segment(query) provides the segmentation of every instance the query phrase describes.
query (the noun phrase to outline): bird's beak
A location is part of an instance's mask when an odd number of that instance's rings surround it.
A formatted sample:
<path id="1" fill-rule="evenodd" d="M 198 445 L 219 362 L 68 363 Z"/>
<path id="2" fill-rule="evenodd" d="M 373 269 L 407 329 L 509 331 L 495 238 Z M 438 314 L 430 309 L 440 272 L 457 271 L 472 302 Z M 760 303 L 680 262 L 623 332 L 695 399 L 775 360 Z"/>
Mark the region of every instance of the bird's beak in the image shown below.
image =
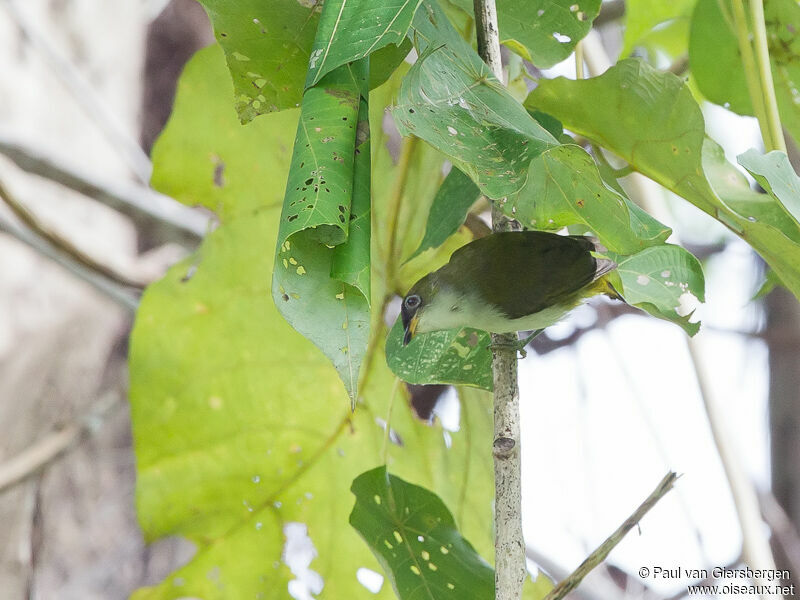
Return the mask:
<path id="1" fill-rule="evenodd" d="M 407 320 L 404 319 L 404 332 L 403 345 L 407 346 L 413 337 L 415 333 L 418 324 L 419 318 L 416 313 Z"/>

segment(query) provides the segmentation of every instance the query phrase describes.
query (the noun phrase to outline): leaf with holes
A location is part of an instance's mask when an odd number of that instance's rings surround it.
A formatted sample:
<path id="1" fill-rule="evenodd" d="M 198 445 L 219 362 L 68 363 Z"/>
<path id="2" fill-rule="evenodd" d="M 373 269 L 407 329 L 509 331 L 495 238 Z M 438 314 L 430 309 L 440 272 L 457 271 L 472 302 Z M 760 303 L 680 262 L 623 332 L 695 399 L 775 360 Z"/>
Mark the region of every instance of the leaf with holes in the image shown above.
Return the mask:
<path id="1" fill-rule="evenodd" d="M 292 326 L 319 347 L 334 364 L 353 403 L 357 393 L 358 378 L 369 335 L 370 205 L 370 164 L 368 111 L 366 101 L 366 60 L 332 70 L 318 85 L 307 90 L 304 96 L 280 222 L 272 284 L 273 297 L 280 312 Z"/>
<path id="2" fill-rule="evenodd" d="M 444 154 L 461 170 L 472 178 L 483 193 L 492 198 L 499 198 L 519 190 L 526 181 L 530 160 L 546 149 L 557 145 L 557 141 L 530 116 L 496 79 L 468 43 L 459 36 L 435 2 L 425 1 L 417 12 L 413 22 L 413 38 L 420 56 L 404 79 L 397 104 L 391 112 L 402 135 L 412 134 L 423 139 Z"/>
<path id="3" fill-rule="evenodd" d="M 276 0 L 266 3 L 260 0 L 240 0 L 234 3 L 224 0 L 200 0 L 213 24 L 216 38 L 224 49 L 235 90 L 235 105 L 241 121 L 246 124 L 258 115 L 300 106 L 306 75 L 320 17 L 321 2 L 302 0 Z M 404 44 L 400 47 L 389 45 L 378 51 L 371 63 L 370 86 L 375 87 L 384 82 L 409 51 L 410 45 Z"/>
<path id="4" fill-rule="evenodd" d="M 700 323 L 689 322 L 692 314 L 686 307 L 690 304 L 686 295 L 692 296 L 701 302 L 705 301 L 704 290 L 704 278 L 701 264 L 692 254 L 679 246 L 666 244 L 648 248 L 634 255 L 625 257 L 614 257 L 619 263 L 617 272 L 622 282 L 624 299 L 629 303 L 659 318 L 679 324 L 692 337 L 699 329 Z"/>
<path id="5" fill-rule="evenodd" d="M 219 228 L 208 235 L 198 253 L 177 265 L 144 293 L 132 335 L 130 355 L 130 396 L 137 469 L 136 507 L 139 521 L 147 541 L 183 535 L 198 549 L 192 558 L 163 580 L 133 593 L 134 600 L 172 600 L 189 597 L 217 600 L 245 598 L 284 599 L 295 577 L 283 559 L 289 531 L 305 528 L 316 552 L 304 566 L 324 584 L 318 599 L 362 598 L 366 593 L 354 575 L 359 567 L 380 570 L 373 555 L 346 521 L 353 505 L 346 490 L 356 476 L 382 461 L 384 433 L 375 416 L 387 414 L 394 383 L 379 344 L 355 414 L 342 401 L 341 383 L 327 358 L 283 320 L 268 293 L 282 197 L 290 160 L 291 143 L 297 127 L 297 110 L 267 115 L 242 128 L 229 101 L 233 89 L 219 46 L 197 52 L 187 66 L 178 88 L 174 112 L 154 151 L 154 183 L 187 203 L 215 207 L 223 217 Z M 395 473 L 433 489 L 451 508 L 467 537 L 487 556 L 494 544 L 486 523 L 490 513 L 492 462 L 485 450 L 491 443 L 491 401 L 483 391 L 470 389 L 460 392 L 460 430 L 449 434 L 451 445 L 447 447 L 440 426 L 421 423 L 409 408 L 403 387 L 392 411 L 391 426 L 400 444 L 390 444 L 386 453 Z M 393 598 L 390 585 L 384 585 L 375 600 Z M 224 158 L 224 178 L 214 176 L 218 157 Z M 379 125 L 383 110 L 373 109 Z"/>
<path id="6" fill-rule="evenodd" d="M 438 247 L 463 224 L 470 208 L 480 196 L 480 192 L 473 182 L 462 172 L 456 168 L 452 168 L 450 172 L 439 187 L 430 209 L 424 236 L 417 250 L 410 256 L 409 261 L 428 249 Z"/>
<path id="7" fill-rule="evenodd" d="M 351 489 L 357 500 L 350 516 L 350 523 L 368 544 L 389 577 L 396 594 L 402 600 L 442 600 L 449 598 L 464 600 L 489 600 L 494 598 L 494 571 L 476 552 L 467 540 L 462 537 L 451 514 L 440 498 L 426 489 L 409 483 L 387 472 L 385 467 L 380 467 L 362 474 L 354 480 Z"/>
<path id="8" fill-rule="evenodd" d="M 324 5 L 316 37 L 309 61 L 306 82 L 307 87 L 314 85 L 325 75 L 338 66 L 367 57 L 372 53 L 390 44 L 399 45 L 403 43 L 415 12 L 422 0 L 391 0 L 380 2 L 369 0 L 327 0 Z"/>
<path id="9" fill-rule="evenodd" d="M 639 59 L 626 59 L 618 63 L 601 76 L 579 81 L 564 79 L 542 80 L 526 101 L 526 106 L 548 112 L 563 122 L 565 127 L 598 143 L 627 161 L 635 169 L 696 205 L 746 240 L 767 262 L 796 296 L 800 297 L 800 226 L 781 206 L 768 196 L 755 194 L 742 188 L 717 145 L 705 137 L 705 125 L 701 111 L 685 82 L 671 74 L 657 71 Z"/>
<path id="10" fill-rule="evenodd" d="M 578 42 L 586 36 L 599 12 L 602 0 L 531 0 L 524 2 L 517 0 L 498 0 L 496 5 L 500 40 L 506 46 L 539 68 L 548 68 L 569 57 Z M 473 4 L 468 0 L 456 0 L 455 3 L 470 14 L 473 14 Z"/>
<path id="11" fill-rule="evenodd" d="M 737 161 L 754 177 L 759 184 L 769 195 L 783 206 L 795 219 L 800 221 L 800 179 L 790 163 L 787 155 L 783 152 L 775 151 L 763 155 L 751 149 L 737 157 Z"/>
<path id="12" fill-rule="evenodd" d="M 435 383 L 468 385 L 491 391 L 493 386 L 492 381 L 492 356 L 488 347 L 491 342 L 489 334 L 479 330 L 467 328 L 439 331 L 415 335 L 407 346 L 402 345 L 404 331 L 399 317 L 387 336 L 386 345 L 387 362 L 391 370 L 405 382 L 415 384 L 426 384 Z"/>
<path id="13" fill-rule="evenodd" d="M 532 161 L 528 180 L 520 192 L 509 197 L 502 207 L 505 213 L 530 228 L 548 230 L 558 230 L 568 225 L 583 224 L 596 234 L 602 243 L 611 251 L 623 254 L 633 254 L 647 246 L 663 243 L 670 234 L 671 230 L 634 205 L 624 196 L 613 190 L 604 183 L 593 159 L 579 146 L 570 144 L 556 147 L 546 151 Z"/>
<path id="14" fill-rule="evenodd" d="M 689 52 L 692 75 L 700 91 L 711 101 L 727 107 L 740 114 L 754 115 L 737 41 L 730 0 L 698 0 L 692 18 Z M 796 141 L 800 140 L 800 64 L 800 37 L 797 33 L 800 29 L 800 4 L 795 0 L 772 0 L 764 3 L 765 21 L 774 86 L 782 124 L 789 131 Z"/>

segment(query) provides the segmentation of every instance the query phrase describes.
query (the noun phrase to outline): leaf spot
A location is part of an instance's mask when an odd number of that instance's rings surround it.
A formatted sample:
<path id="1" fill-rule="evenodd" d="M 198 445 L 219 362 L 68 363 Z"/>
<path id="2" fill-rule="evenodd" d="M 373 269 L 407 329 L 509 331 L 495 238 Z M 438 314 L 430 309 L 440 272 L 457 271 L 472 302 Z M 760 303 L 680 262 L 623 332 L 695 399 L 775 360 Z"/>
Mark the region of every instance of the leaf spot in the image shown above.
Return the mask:
<path id="1" fill-rule="evenodd" d="M 410 569 L 415 575 L 420 575 L 420 571 L 418 567 L 416 565 L 412 565 L 411 564 Z"/>
<path id="2" fill-rule="evenodd" d="M 636 280 L 637 284 L 642 285 L 640 286 L 645 286 L 650 282 L 650 278 L 647 275 L 641 274 L 639 275 L 638 275 Z"/>
<path id="3" fill-rule="evenodd" d="M 402 535 L 396 530 L 394 530 L 393 533 L 395 539 L 398 543 L 402 543 L 403 541 Z"/>

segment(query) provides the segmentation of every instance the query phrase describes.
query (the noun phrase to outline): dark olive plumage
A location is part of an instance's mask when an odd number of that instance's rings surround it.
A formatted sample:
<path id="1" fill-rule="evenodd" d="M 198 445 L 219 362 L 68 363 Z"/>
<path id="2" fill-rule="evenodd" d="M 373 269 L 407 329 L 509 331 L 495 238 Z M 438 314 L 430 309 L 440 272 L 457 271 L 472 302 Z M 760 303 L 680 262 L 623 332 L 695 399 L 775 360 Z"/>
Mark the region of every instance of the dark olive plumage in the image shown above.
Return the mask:
<path id="1" fill-rule="evenodd" d="M 404 343 L 409 343 L 418 323 L 420 332 L 451 328 L 455 326 L 472 326 L 496 331 L 528 328 L 526 319 L 538 326 L 535 314 L 548 323 L 551 318 L 557 319 L 587 296 L 607 291 L 603 289 L 594 290 L 592 284 L 617 266 L 612 261 L 592 256 L 599 246 L 591 239 L 583 236 L 565 236 L 538 231 L 496 233 L 472 242 L 455 251 L 447 264 L 419 280 L 405 296 L 401 309 L 401 318 L 406 332 Z M 615 296 L 613 288 L 609 286 L 607 292 Z"/>

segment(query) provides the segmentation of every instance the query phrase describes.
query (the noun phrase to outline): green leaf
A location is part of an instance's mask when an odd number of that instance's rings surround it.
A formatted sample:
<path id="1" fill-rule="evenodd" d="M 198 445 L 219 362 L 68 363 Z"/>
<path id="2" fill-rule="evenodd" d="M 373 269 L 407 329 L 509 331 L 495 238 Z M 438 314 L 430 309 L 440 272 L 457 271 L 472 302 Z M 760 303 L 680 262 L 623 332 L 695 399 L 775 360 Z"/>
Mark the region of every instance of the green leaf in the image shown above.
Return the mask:
<path id="1" fill-rule="evenodd" d="M 692 74 L 699 89 L 708 100 L 726 107 L 739 114 L 754 115 L 733 23 L 730 0 L 698 0 L 692 18 L 689 52 Z M 774 86 L 782 124 L 796 140 L 800 140 L 800 105 L 797 100 L 800 89 L 800 38 L 797 34 L 800 29 L 800 5 L 794 0 L 771 0 L 765 3 L 765 19 Z"/>
<path id="2" fill-rule="evenodd" d="M 247 123 L 259 115 L 299 106 L 302 98 L 307 69 L 320 17 L 321 3 L 305 0 L 273 0 L 269 2 L 258 0 L 242 0 L 232 3 L 227 0 L 199 0 L 206 10 L 213 24 L 216 38 L 224 49 L 230 74 L 234 83 L 234 103 L 241 122 Z M 408 53 L 409 46 L 405 44 L 400 48 L 390 45 L 377 52 L 371 64 L 370 87 L 382 84 Z"/>
<path id="3" fill-rule="evenodd" d="M 691 313 L 686 314 L 681 305 L 684 294 L 690 294 L 703 303 L 704 299 L 704 278 L 701 264 L 693 255 L 681 247 L 667 244 L 648 248 L 636 254 L 626 257 L 617 257 L 619 265 L 617 271 L 622 281 L 625 300 L 629 303 L 642 309 L 654 316 L 677 323 L 691 336 L 698 332 L 700 324 L 690 322 Z"/>
<path id="4" fill-rule="evenodd" d="M 548 68 L 565 59 L 571 54 L 575 46 L 589 31 L 600 10 L 601 0 L 531 0 L 524 2 L 517 0 L 497 0 L 497 7 L 500 41 L 514 51 L 540 68 Z M 473 5 L 469 0 L 455 0 L 455 4 L 472 15 Z"/>
<path id="5" fill-rule="evenodd" d="M 800 177 L 796 174 L 785 152 L 773 151 L 761 156 L 755 149 L 751 149 L 737 157 L 737 161 L 754 177 L 759 184 L 769 195 L 783 206 L 796 220 L 800 220 Z"/>
<path id="6" fill-rule="evenodd" d="M 415 335 L 407 346 L 402 345 L 404 331 L 399 317 L 388 334 L 386 345 L 387 366 L 403 381 L 414 384 L 428 384 L 432 383 L 468 385 L 491 391 L 493 387 L 492 380 L 492 356 L 488 347 L 491 342 L 489 334 L 481 330 L 466 328 L 432 332 Z"/>
<path id="7" fill-rule="evenodd" d="M 369 335 L 370 203 L 370 163 L 368 111 L 363 95 L 366 90 L 366 60 L 339 67 L 331 72 L 316 86 L 305 91 L 281 216 L 275 259 L 272 294 L 279 311 L 294 328 L 317 345 L 334 364 L 354 405 L 360 370 Z M 350 235 L 351 223 L 355 223 L 354 236 Z"/>
<path id="8" fill-rule="evenodd" d="M 472 48 L 454 30 L 435 2 L 426 0 L 416 14 L 413 23 L 413 36 L 420 56 L 403 81 L 398 102 L 391 112 L 402 135 L 416 134 L 448 157 L 454 165 L 471 177 L 483 193 L 494 199 L 516 192 L 525 182 L 531 159 L 546 149 L 557 144 L 556 140 L 540 126 L 494 77 Z"/>
<path id="9" fill-rule="evenodd" d="M 416 251 L 407 260 L 413 259 L 427 249 L 438 247 L 463 224 L 470 208 L 480 196 L 480 192 L 470 178 L 456 168 L 452 168 L 450 172 L 440 186 L 430 208 L 425 234 Z"/>
<path id="10" fill-rule="evenodd" d="M 528 181 L 519 193 L 509 197 L 507 202 L 503 204 L 503 211 L 530 228 L 549 230 L 558 230 L 566 226 L 583 223 L 597 235 L 602 243 L 611 251 L 622 254 L 633 254 L 646 246 L 664 242 L 670 234 L 671 230 L 628 201 L 624 196 L 613 190 L 604 183 L 592 158 L 581 147 L 574 145 L 563 145 L 547 150 L 532 161 Z"/>
<path id="11" fill-rule="evenodd" d="M 528 107 L 541 109 L 560 119 L 568 129 L 585 136 L 611 150 L 637 170 L 699 207 L 746 240 L 770 265 L 796 296 L 800 296 L 800 226 L 781 206 L 768 196 L 753 193 L 743 186 L 733 166 L 726 162 L 719 146 L 706 138 L 702 114 L 685 83 L 673 75 L 656 71 L 638 59 L 625 59 L 599 77 L 578 81 L 561 78 L 542 81 L 525 102 Z"/>
<path id="12" fill-rule="evenodd" d="M 154 170 L 150 185 L 187 205 L 200 205 L 216 213 L 223 223 L 264 206 L 276 206 L 282 202 L 283 180 L 273 182 L 276 172 L 283 178 L 290 163 L 291 155 L 285 146 L 287 140 L 291 140 L 296 128 L 297 111 L 291 111 L 286 118 L 267 122 L 256 122 L 247 128 L 240 127 L 231 101 L 232 87 L 221 46 L 215 45 L 197 52 L 187 65 L 179 82 L 173 112 L 182 116 L 169 122 L 168 131 L 163 133 L 153 149 Z M 243 153 L 254 159 L 246 163 L 235 159 Z M 276 185 L 260 186 L 265 179 Z M 220 131 L 231 132 L 227 135 L 220 135 Z"/>
<path id="13" fill-rule="evenodd" d="M 211 47 L 193 56 L 179 84 L 174 112 L 154 151 L 154 181 L 189 204 L 197 202 L 215 207 L 224 215 L 220 227 L 208 236 L 197 254 L 171 269 L 164 279 L 147 288 L 137 315 L 130 348 L 130 396 L 136 454 L 138 518 L 147 540 L 179 535 L 190 539 L 198 550 L 192 559 L 161 582 L 133 594 L 136 600 L 261 598 L 283 600 L 293 575 L 283 561 L 284 529 L 288 523 L 304 523 L 318 554 L 309 567 L 325 581 L 319 600 L 362 597 L 366 593 L 354 575 L 359 567 L 380 568 L 371 553 L 346 522 L 352 506 L 346 491 L 355 476 L 383 462 L 384 432 L 374 417 L 387 414 L 395 378 L 388 369 L 379 344 L 355 414 L 341 402 L 341 385 L 333 368 L 321 352 L 289 326 L 276 309 L 269 292 L 280 207 L 297 121 L 296 110 L 268 115 L 243 128 L 228 100 L 233 90 L 220 47 Z M 460 390 L 460 431 L 450 433 L 451 446 L 446 446 L 440 427 L 423 425 L 411 412 L 402 386 L 391 413 L 391 427 L 405 445 L 390 444 L 385 456 L 393 472 L 426 485 L 449 504 L 464 533 L 488 557 L 493 547 L 490 517 L 492 462 L 488 452 L 492 434 L 491 399 L 477 389 Z M 225 187 L 215 185 L 214 160 L 224 157 Z M 388 584 L 374 598 L 386 600 L 394 596 Z M 378 132 L 383 107 L 373 109 Z"/>
<path id="14" fill-rule="evenodd" d="M 446 598 L 473 600 L 489 600 L 494 598 L 494 571 L 459 532 L 452 515 L 439 497 L 424 488 L 409 483 L 387 472 L 385 467 L 380 467 L 362 474 L 354 480 L 351 489 L 357 500 L 349 519 L 351 524 L 368 544 L 386 572 L 399 599 L 404 600 L 442 600 Z"/>
<path id="15" fill-rule="evenodd" d="M 371 53 L 390 44 L 399 45 L 404 41 L 412 19 L 421 0 L 387 0 L 378 3 L 371 0 L 328 0 L 324 6 L 318 27 L 316 39 L 309 60 L 306 87 L 314 86 L 322 77 L 337 67 L 353 61 L 368 57 Z"/>
<path id="16" fill-rule="evenodd" d="M 625 21 L 622 53 L 623 57 L 630 55 L 636 47 L 643 47 L 650 48 L 654 38 L 655 28 L 662 32 L 665 28 L 673 28 L 680 23 L 680 39 L 681 53 L 686 53 L 688 44 L 687 25 L 696 0 L 676 0 L 668 3 L 661 0 L 627 0 L 625 4 Z M 679 48 L 672 48 L 673 53 Z"/>

